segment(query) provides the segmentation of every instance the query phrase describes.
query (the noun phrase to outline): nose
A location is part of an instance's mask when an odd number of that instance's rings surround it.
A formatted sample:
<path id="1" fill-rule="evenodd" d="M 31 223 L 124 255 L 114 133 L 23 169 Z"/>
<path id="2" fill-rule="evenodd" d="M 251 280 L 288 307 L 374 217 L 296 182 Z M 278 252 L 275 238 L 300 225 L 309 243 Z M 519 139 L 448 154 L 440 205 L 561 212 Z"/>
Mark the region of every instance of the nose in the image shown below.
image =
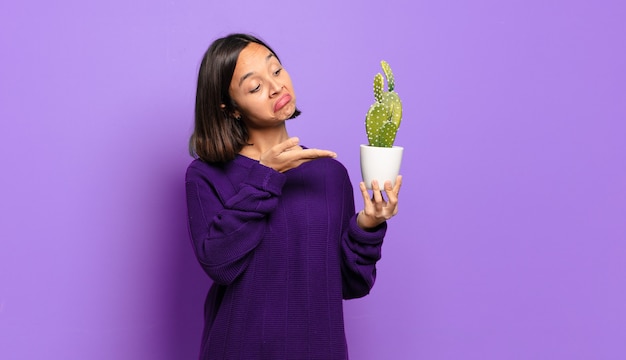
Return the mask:
<path id="1" fill-rule="evenodd" d="M 282 83 L 279 79 L 273 78 L 271 78 L 269 83 L 270 89 L 270 96 L 272 97 L 280 93 L 283 87 L 284 87 Z"/>

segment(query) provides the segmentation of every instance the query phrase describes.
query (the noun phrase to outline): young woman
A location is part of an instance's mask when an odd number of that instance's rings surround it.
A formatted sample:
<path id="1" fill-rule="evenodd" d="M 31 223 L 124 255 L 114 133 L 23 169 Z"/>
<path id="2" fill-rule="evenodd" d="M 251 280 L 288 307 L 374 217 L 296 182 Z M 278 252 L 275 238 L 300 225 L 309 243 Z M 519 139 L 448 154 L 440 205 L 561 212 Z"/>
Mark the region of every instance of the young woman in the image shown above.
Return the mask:
<path id="1" fill-rule="evenodd" d="M 348 359 L 344 330 L 342 300 L 366 296 L 373 285 L 387 221 L 396 214 L 401 180 L 399 175 L 394 187 L 389 181 L 382 188 L 374 181 L 371 197 L 362 181 L 360 185 L 365 208 L 356 214 L 352 186 L 346 170 L 331 151 L 301 147 L 297 138 L 288 136 L 285 121 L 299 115 L 291 79 L 275 52 L 259 39 L 247 34 L 234 34 L 215 40 L 205 54 L 199 72 L 196 100 L 195 129 L 190 141 L 190 150 L 195 159 L 188 167 L 186 181 L 189 227 L 195 253 L 202 267 L 213 281 L 205 303 L 205 326 L 202 339 L 200 359 Z"/>

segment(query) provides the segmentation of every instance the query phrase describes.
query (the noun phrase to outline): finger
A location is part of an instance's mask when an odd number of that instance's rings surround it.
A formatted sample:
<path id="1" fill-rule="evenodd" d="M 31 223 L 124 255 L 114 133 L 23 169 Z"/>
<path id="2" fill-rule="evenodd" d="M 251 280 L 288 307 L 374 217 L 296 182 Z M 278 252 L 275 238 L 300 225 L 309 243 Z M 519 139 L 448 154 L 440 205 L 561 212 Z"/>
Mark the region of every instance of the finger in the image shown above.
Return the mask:
<path id="1" fill-rule="evenodd" d="M 398 175 L 396 179 L 396 182 L 394 186 L 393 191 L 394 191 L 396 195 L 398 195 L 402 184 L 402 179 L 403 179 L 402 175 Z"/>
<path id="2" fill-rule="evenodd" d="M 374 204 L 378 213 L 382 208 L 383 199 L 378 181 L 373 179 L 372 183 L 372 187 L 373 193 L 372 195 Z"/>
<path id="3" fill-rule="evenodd" d="M 360 189 L 364 202 L 364 203 L 367 208 L 367 205 L 371 202 L 369 193 L 365 184 L 365 182 L 361 181 L 359 184 Z"/>
<path id="4" fill-rule="evenodd" d="M 285 151 L 298 145 L 299 143 L 299 138 L 297 137 L 292 137 L 276 145 L 272 148 L 277 154 L 279 154 Z"/>
<path id="5" fill-rule="evenodd" d="M 397 187 L 393 186 L 392 185 L 391 181 L 386 181 L 385 184 L 384 189 L 387 196 L 388 201 L 388 205 L 392 208 L 396 207 L 398 200 L 398 196 Z M 396 185 L 398 181 L 398 179 L 397 178 L 396 181 Z"/>
<path id="6" fill-rule="evenodd" d="M 305 149 L 303 150 L 297 154 L 299 158 L 304 159 L 315 159 L 325 157 L 336 158 L 337 154 L 335 152 L 327 150 L 317 149 Z"/>

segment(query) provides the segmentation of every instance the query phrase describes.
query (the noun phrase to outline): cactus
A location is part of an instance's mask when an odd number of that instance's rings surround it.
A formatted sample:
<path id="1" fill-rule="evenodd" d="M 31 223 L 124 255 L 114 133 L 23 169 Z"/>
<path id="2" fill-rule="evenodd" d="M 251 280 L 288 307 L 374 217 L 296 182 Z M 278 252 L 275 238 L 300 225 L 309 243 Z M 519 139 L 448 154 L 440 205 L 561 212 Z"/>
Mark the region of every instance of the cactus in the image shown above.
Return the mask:
<path id="1" fill-rule="evenodd" d="M 384 81 L 383 76 L 379 73 L 374 76 L 374 96 L 376 101 L 371 106 L 366 116 L 365 126 L 370 146 L 383 147 L 392 147 L 402 118 L 402 104 L 398 94 L 394 91 L 395 85 L 394 77 L 391 69 L 388 63 L 383 60 L 381 64 L 384 73 L 387 80 L 387 86 L 388 90 L 384 92 Z"/>

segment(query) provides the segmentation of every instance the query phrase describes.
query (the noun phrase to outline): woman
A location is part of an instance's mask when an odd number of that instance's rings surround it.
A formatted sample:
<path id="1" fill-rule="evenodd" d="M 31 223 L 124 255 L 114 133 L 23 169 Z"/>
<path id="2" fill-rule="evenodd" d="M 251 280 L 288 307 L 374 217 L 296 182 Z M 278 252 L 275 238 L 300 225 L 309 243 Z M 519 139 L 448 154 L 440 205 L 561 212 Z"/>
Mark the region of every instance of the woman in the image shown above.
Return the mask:
<path id="1" fill-rule="evenodd" d="M 189 148 L 196 159 L 187 168 L 186 181 L 189 227 L 195 253 L 202 267 L 213 281 L 205 303 L 205 324 L 200 359 L 348 359 L 343 320 L 342 300 L 366 296 L 373 285 L 387 221 L 396 214 L 401 179 L 399 175 L 394 187 L 388 181 L 382 190 L 375 181 L 371 198 L 364 183 L 360 184 L 365 209 L 356 214 L 351 183 L 345 167 L 334 159 L 335 153 L 327 150 L 303 148 L 297 138 L 288 136 L 285 121 L 300 114 L 291 80 L 275 52 L 261 40 L 247 34 L 234 34 L 215 40 L 205 54 L 199 71 L 194 129 Z"/>

